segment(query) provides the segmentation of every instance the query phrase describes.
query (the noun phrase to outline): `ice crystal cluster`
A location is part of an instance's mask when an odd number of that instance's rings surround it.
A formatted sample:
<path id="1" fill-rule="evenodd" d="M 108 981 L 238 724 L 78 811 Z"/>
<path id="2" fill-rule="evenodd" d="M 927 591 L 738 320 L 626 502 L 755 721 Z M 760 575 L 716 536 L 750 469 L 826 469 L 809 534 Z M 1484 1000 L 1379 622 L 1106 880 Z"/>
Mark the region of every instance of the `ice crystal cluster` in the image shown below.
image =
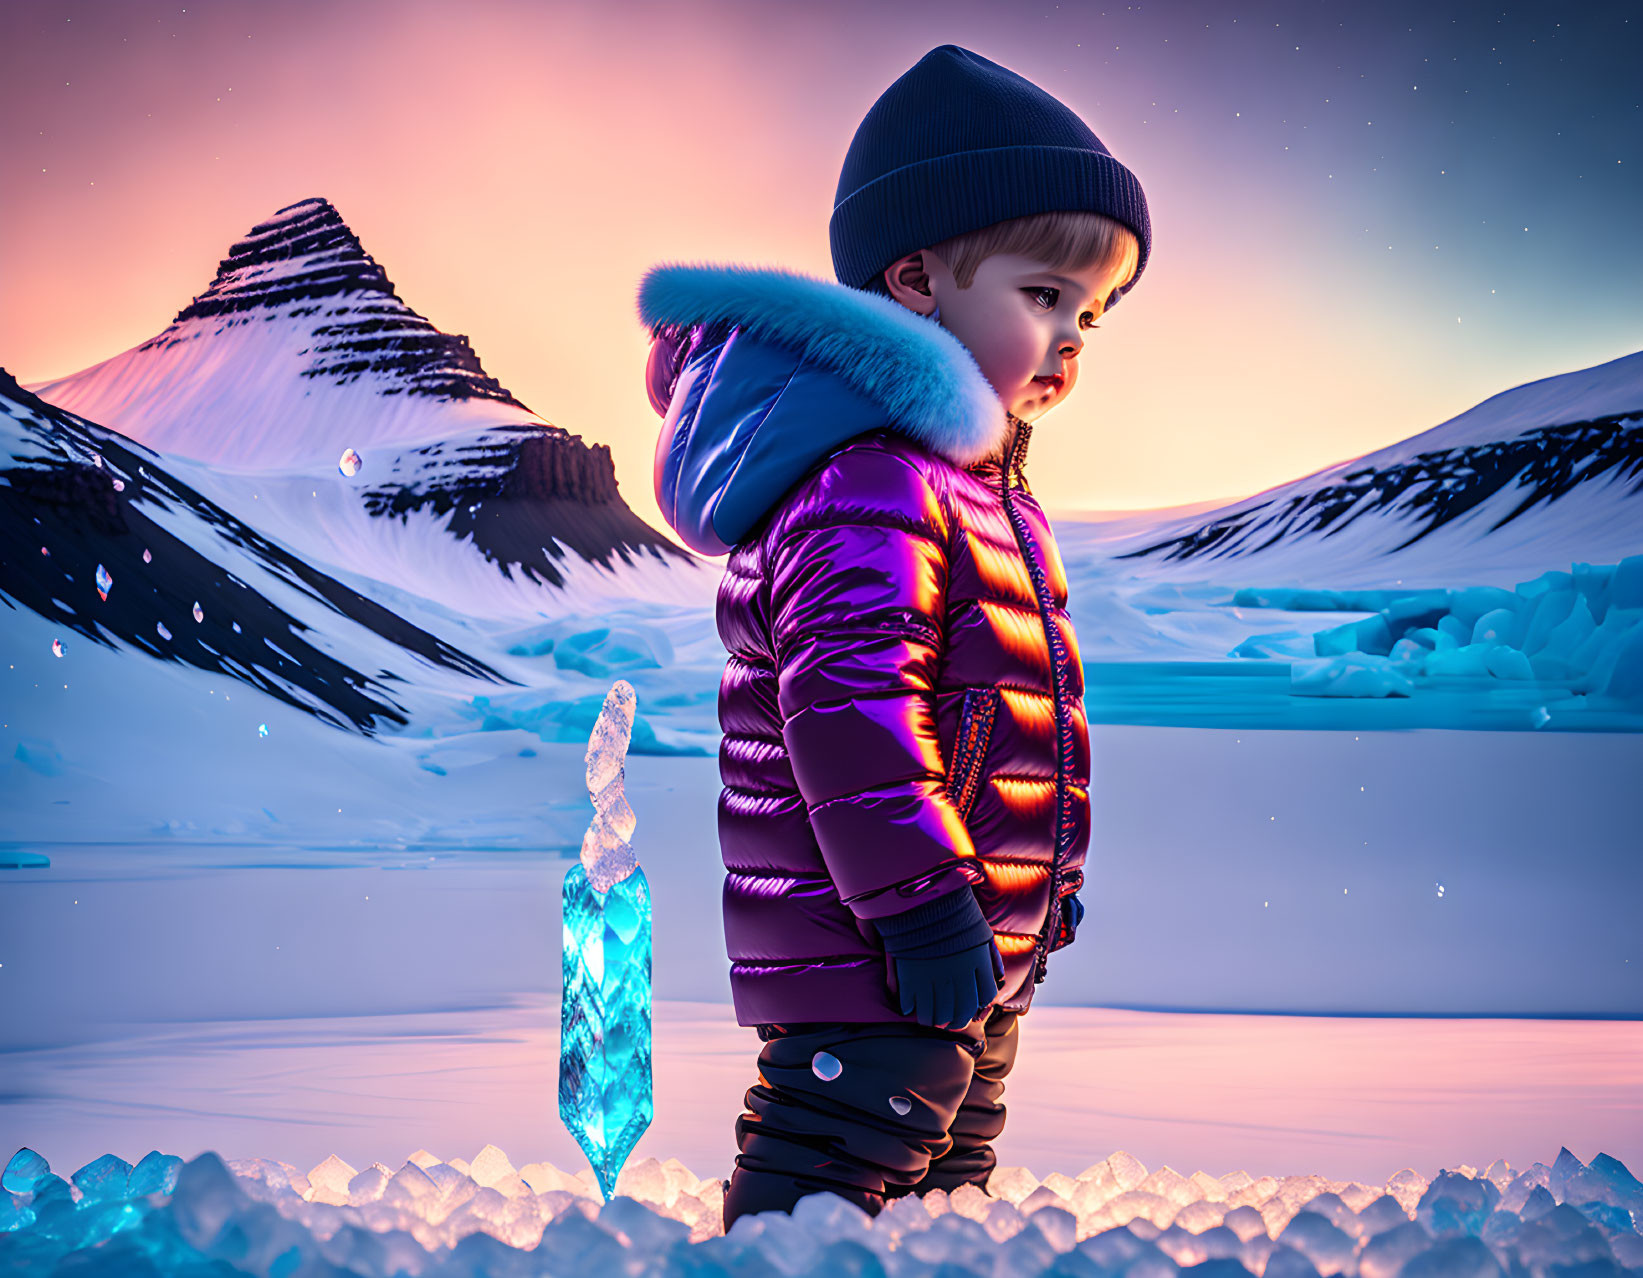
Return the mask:
<path id="1" fill-rule="evenodd" d="M 698 1178 L 676 1160 L 644 1159 L 623 1170 L 613 1199 L 603 1201 L 590 1171 L 569 1175 L 544 1162 L 515 1169 L 501 1149 L 487 1145 L 471 1163 L 417 1151 L 396 1172 L 377 1162 L 359 1172 L 333 1155 L 308 1172 L 266 1158 L 229 1162 L 208 1151 L 189 1162 L 152 1152 L 135 1167 L 107 1154 L 62 1180 L 36 1151 L 21 1149 L 5 1168 L 0 1205 L 0 1272 L 105 1275 L 238 1272 L 279 1278 L 307 1274 L 465 1278 L 484 1274 L 825 1275 L 1168 1275 L 1200 1266 L 1202 1278 L 1329 1276 L 1444 1278 L 1450 1275 L 1620 1275 L 1643 1270 L 1643 1187 L 1619 1160 L 1601 1153 L 1586 1165 L 1567 1149 L 1521 1173 L 1498 1159 L 1482 1172 L 1466 1165 L 1427 1177 L 1406 1168 L 1378 1186 L 1317 1176 L 1182 1175 L 1166 1166 L 1152 1171 L 1127 1152 L 1117 1152 L 1075 1176 L 1000 1166 L 987 1185 L 897 1200 L 873 1219 L 830 1193 L 807 1196 L 794 1211 L 743 1217 L 722 1233 L 722 1181 Z"/>
<path id="2" fill-rule="evenodd" d="M 1314 608 L 1335 606 L 1353 610 L 1367 605 L 1379 610 L 1369 617 L 1313 633 L 1315 659 L 1299 658 L 1291 663 L 1291 692 L 1307 695 L 1410 696 L 1415 677 L 1454 676 L 1566 684 L 1566 691 L 1548 704 L 1593 696 L 1624 703 L 1643 701 L 1643 555 L 1633 555 L 1614 565 L 1572 564 L 1570 571 L 1551 570 L 1510 590 L 1496 587 L 1391 591 L 1238 590 L 1234 607 Z M 1228 655 L 1260 655 L 1238 648 Z"/>

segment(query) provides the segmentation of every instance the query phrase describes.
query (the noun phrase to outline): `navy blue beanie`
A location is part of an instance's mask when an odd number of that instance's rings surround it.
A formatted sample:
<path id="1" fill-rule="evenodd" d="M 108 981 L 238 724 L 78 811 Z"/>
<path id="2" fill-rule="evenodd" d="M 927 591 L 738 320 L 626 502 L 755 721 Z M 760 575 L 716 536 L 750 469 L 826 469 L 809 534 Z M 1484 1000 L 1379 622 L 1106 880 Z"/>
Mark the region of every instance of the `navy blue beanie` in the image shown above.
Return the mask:
<path id="1" fill-rule="evenodd" d="M 1101 212 L 1128 227 L 1139 240 L 1139 260 L 1134 279 L 1110 296 L 1108 309 L 1138 280 L 1150 253 L 1150 222 L 1143 189 L 1132 172 L 1115 158 L 1077 114 L 1024 77 L 955 44 L 944 44 L 931 50 L 886 89 L 866 114 L 847 151 L 829 224 L 834 272 L 841 283 L 859 289 L 903 255 L 1000 221 L 1058 209 Z"/>

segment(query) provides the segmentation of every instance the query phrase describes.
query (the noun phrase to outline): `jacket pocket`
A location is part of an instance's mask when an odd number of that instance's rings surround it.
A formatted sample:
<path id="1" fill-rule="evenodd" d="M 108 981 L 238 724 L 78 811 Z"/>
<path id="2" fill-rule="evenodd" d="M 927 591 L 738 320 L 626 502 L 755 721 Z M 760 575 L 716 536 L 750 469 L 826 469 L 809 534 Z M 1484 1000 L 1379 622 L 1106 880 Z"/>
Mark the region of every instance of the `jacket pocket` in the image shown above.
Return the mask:
<path id="1" fill-rule="evenodd" d="M 996 688 L 970 688 L 964 694 L 959 726 L 947 782 L 948 795 L 962 819 L 967 819 L 979 791 L 986 756 L 1001 695 Z"/>
<path id="2" fill-rule="evenodd" d="M 879 620 L 878 628 L 884 630 L 916 633 L 929 645 L 939 647 L 944 645 L 945 639 L 942 629 L 927 616 L 919 611 L 910 609 L 897 609 Z"/>

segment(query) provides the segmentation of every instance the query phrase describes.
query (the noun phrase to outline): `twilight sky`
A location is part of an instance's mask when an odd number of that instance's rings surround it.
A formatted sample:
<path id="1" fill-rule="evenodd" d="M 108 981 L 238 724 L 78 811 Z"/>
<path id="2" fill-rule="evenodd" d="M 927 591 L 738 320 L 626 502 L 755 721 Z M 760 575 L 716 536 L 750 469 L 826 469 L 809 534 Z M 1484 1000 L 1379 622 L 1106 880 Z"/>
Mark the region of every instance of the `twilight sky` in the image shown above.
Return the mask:
<path id="1" fill-rule="evenodd" d="M 1145 186 L 1155 235 L 1147 273 L 1087 344 L 1073 397 L 1040 420 L 1027 472 L 1046 507 L 1124 509 L 1244 495 L 1423 430 L 1502 389 L 1643 349 L 1643 10 L 1634 4 L 1286 3 L 1037 4 L 974 0 L 677 3 L 382 0 L 6 0 L 0 7 L 0 364 L 26 383 L 75 371 L 149 339 L 210 282 L 219 259 L 252 225 L 304 196 L 329 198 L 411 305 L 444 331 L 468 334 L 487 371 L 546 419 L 612 448 L 625 499 L 661 527 L 649 481 L 657 425 L 641 383 L 648 342 L 632 306 L 639 274 L 659 260 L 773 264 L 832 279 L 826 226 L 840 164 L 856 125 L 881 90 L 934 45 L 953 41 L 1018 71 L 1074 107 Z"/>

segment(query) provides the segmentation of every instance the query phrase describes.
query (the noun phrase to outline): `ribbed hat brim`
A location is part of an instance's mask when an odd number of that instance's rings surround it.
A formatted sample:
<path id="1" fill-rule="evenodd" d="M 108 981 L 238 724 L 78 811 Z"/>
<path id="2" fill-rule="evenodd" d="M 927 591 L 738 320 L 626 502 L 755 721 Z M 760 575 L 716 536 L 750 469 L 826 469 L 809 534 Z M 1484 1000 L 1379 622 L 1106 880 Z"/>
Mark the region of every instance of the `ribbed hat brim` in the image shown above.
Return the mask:
<path id="1" fill-rule="evenodd" d="M 1022 145 L 956 152 L 902 166 L 857 189 L 834 209 L 829 228 L 836 273 L 841 282 L 858 289 L 897 258 L 950 237 L 955 222 L 977 229 L 1004 220 L 1057 209 L 1090 210 L 1113 217 L 1135 233 L 1142 249 L 1134 279 L 1118 292 L 1127 292 L 1144 269 L 1150 244 L 1150 227 L 1144 193 L 1135 174 L 1110 154 L 1081 148 Z M 927 197 L 932 188 L 948 193 L 938 208 Z M 884 228 L 895 228 L 896 240 L 886 241 Z"/>

